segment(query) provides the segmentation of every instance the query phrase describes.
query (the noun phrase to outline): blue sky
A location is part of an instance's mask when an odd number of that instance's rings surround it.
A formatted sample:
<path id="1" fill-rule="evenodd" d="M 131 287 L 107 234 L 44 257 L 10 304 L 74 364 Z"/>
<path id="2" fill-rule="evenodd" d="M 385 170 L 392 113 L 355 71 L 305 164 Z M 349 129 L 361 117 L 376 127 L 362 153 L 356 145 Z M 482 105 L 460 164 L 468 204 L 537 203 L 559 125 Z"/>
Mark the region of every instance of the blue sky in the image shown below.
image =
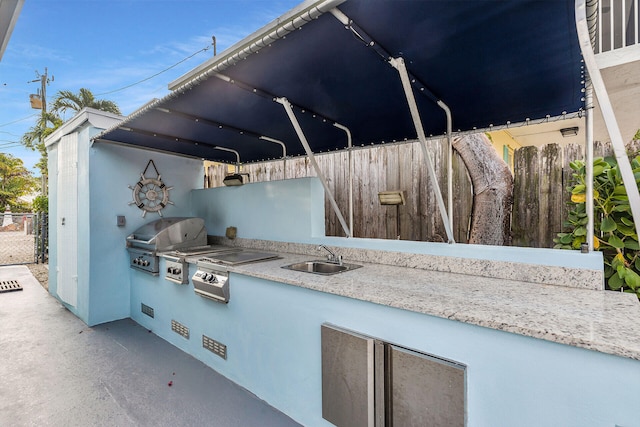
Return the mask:
<path id="1" fill-rule="evenodd" d="M 49 104 L 59 90 L 69 90 L 76 92 L 83 87 L 90 89 L 98 98 L 111 100 L 117 103 L 124 115 L 129 114 L 150 100 L 167 95 L 167 84 L 212 57 L 211 37 L 216 36 L 218 54 L 233 44 L 299 4 L 303 0 L 26 0 L 4 55 L 0 61 L 0 151 L 22 159 L 26 167 L 39 174 L 32 166 L 39 160 L 39 154 L 24 148 L 18 143 L 22 135 L 33 126 L 40 111 L 30 108 L 29 94 L 37 92 L 41 83 L 28 83 L 38 78 L 36 71 L 43 74 L 46 67 L 54 79 L 46 90 Z M 152 79 L 123 90 L 114 91 L 152 76 L 170 67 L 207 46 L 209 50 L 197 54 L 192 58 Z"/>

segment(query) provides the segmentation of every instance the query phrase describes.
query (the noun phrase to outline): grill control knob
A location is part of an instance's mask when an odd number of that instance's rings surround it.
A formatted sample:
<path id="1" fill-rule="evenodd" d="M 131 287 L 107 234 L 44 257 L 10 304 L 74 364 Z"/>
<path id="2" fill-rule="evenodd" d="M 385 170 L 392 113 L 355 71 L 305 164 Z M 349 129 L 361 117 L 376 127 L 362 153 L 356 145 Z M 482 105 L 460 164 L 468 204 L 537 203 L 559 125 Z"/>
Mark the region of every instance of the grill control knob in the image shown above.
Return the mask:
<path id="1" fill-rule="evenodd" d="M 177 268 L 173 268 L 173 272 L 171 272 L 175 275 L 177 275 L 181 274 L 181 269 L 176 267 Z"/>
<path id="2" fill-rule="evenodd" d="M 138 265 L 139 265 L 140 261 L 138 258 L 132 260 L 133 264 Z"/>
<path id="3" fill-rule="evenodd" d="M 143 265 L 144 267 L 149 266 L 150 262 L 147 260 L 142 260 L 141 263 L 142 267 Z"/>

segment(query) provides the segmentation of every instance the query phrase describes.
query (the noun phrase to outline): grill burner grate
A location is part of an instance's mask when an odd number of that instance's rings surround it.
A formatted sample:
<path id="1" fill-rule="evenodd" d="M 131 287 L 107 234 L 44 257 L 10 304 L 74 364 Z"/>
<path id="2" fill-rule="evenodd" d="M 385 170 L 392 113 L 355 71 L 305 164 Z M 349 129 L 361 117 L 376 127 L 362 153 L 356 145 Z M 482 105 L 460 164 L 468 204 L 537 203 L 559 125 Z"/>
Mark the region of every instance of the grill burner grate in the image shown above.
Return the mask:
<path id="1" fill-rule="evenodd" d="M 23 290 L 23 287 L 19 284 L 17 280 L 4 280 L 0 281 L 0 293 L 10 292 L 15 291 L 19 291 Z"/>

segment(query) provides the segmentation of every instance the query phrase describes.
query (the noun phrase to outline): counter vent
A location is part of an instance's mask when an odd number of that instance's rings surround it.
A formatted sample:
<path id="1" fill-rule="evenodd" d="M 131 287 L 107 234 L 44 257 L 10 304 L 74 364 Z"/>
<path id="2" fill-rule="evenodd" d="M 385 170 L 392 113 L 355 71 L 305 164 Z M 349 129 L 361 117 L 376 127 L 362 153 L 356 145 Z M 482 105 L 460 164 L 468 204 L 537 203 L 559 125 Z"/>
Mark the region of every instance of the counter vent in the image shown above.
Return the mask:
<path id="1" fill-rule="evenodd" d="M 190 335 L 189 334 L 189 328 L 182 324 L 174 320 L 171 320 L 171 330 L 182 336 L 187 339 L 189 339 Z"/>
<path id="2" fill-rule="evenodd" d="M 141 312 L 152 318 L 154 318 L 154 310 L 152 307 L 148 306 L 143 303 L 141 303 Z"/>
<path id="3" fill-rule="evenodd" d="M 209 350 L 215 354 L 226 360 L 227 358 L 227 346 L 213 339 L 203 335 L 202 337 L 203 347 Z"/>

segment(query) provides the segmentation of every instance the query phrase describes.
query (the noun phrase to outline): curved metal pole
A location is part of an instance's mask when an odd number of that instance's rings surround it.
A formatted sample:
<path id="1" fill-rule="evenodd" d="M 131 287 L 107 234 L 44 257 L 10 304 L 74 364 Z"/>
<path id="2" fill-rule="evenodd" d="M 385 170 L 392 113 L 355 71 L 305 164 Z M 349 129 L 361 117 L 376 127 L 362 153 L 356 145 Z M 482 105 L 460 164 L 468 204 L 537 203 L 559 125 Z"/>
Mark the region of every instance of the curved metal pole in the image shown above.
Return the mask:
<path id="1" fill-rule="evenodd" d="M 342 130 L 347 134 L 348 150 L 348 170 L 349 192 L 349 227 L 351 231 L 353 238 L 353 224 L 354 220 L 353 203 L 353 171 L 352 148 L 352 136 L 350 130 L 345 126 L 338 123 L 334 123 L 333 125 L 338 128 Z"/>
<path id="2" fill-rule="evenodd" d="M 272 138 L 265 136 L 260 136 L 259 139 L 274 143 L 281 145 L 283 152 L 283 175 L 284 175 L 283 179 L 286 179 L 286 146 L 283 141 Z"/>
<path id="3" fill-rule="evenodd" d="M 238 151 L 233 149 L 227 148 L 226 147 L 214 146 L 213 149 L 229 152 L 236 154 L 237 161 L 236 164 L 236 173 L 240 173 L 240 156 Z"/>

